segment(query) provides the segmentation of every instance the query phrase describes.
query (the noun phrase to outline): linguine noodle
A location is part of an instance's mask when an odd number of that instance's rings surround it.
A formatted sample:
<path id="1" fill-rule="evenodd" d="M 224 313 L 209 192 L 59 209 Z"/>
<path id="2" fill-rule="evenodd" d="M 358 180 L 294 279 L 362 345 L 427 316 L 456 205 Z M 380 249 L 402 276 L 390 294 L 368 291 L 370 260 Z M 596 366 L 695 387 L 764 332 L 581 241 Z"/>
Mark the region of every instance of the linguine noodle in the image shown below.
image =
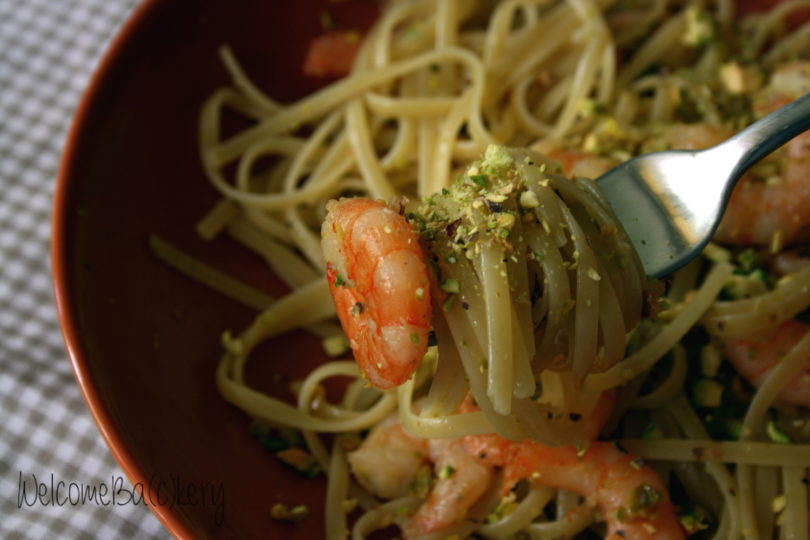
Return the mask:
<path id="1" fill-rule="evenodd" d="M 738 17 L 736 2 L 697 3 L 662 0 L 508 0 L 492 2 L 414 0 L 391 2 L 365 37 L 350 74 L 295 103 L 279 104 L 252 83 L 227 46 L 219 51 L 233 83 L 212 93 L 200 113 L 199 141 L 203 170 L 224 198 L 198 223 L 198 234 L 209 240 L 224 232 L 263 257 L 291 292 L 279 300 L 270 298 L 153 238 L 156 254 L 186 273 L 260 312 L 251 325 L 235 334 L 223 333 L 223 354 L 215 377 L 225 400 L 272 427 L 300 429 L 308 451 L 328 477 L 326 538 L 361 538 L 413 512 L 424 501 L 417 495 L 381 502 L 353 479 L 341 436 L 368 431 L 395 412 L 408 433 L 430 439 L 497 433 L 508 439 L 586 446 L 589 441 L 573 417 L 589 414 L 603 391 L 618 389 L 618 407 L 607 428 L 631 452 L 654 463 L 668 483 L 677 485 L 686 503 L 701 506 L 714 521 L 705 534 L 717 539 L 808 538 L 809 433 L 775 443 L 768 430 L 787 413 L 798 426 L 807 426 L 807 409 L 780 407 L 778 393 L 806 369 L 810 340 L 806 335 L 758 385 L 738 419 L 740 431 L 718 441 L 709 418 L 689 389 L 701 375 L 701 346 L 710 354 L 721 340 L 767 332 L 810 307 L 810 265 L 753 295 L 729 299 L 724 293 L 742 265 L 731 253 L 714 245 L 668 281 L 657 316 L 644 311 L 654 290 L 595 183 L 564 172 L 566 160 L 585 167 L 589 155 L 610 164 L 665 145 L 659 137 L 668 125 L 703 122 L 737 130 L 753 120 L 756 107 L 735 93 L 719 72 L 748 77 L 737 57 L 765 80 L 778 66 L 810 52 L 809 26 L 786 31 L 786 19 L 810 1 L 788 0 L 769 12 Z M 410 200 L 405 209 L 436 265 L 434 342 L 416 376 L 393 391 L 367 388 L 334 320 L 319 233 L 329 199 L 352 194 L 390 201 Z M 532 538 L 570 538 L 602 519 L 581 496 L 541 486 L 521 492 L 509 514 L 486 521 L 499 499 L 492 488 L 473 509 L 479 517 L 440 534 L 504 539 L 522 531 Z M 295 387 L 295 403 L 258 392 L 245 381 L 245 366 L 257 345 L 294 328 L 305 328 L 334 346 L 339 359 L 321 364 Z M 505 195 L 495 203 L 516 217 L 500 241 L 476 239 L 459 251 L 458 227 L 486 228 L 487 213 L 474 207 L 468 180 L 500 144 L 508 148 L 509 171 L 521 181 L 500 183 L 487 192 Z M 339 403 L 326 403 L 321 395 L 322 382 L 334 376 L 350 380 Z M 247 118 L 249 127 L 225 139 L 220 123 L 224 110 Z M 347 519 L 345 501 L 356 501 L 364 511 L 358 520 Z M 470 392 L 480 410 L 458 412 Z M 461 285 L 451 294 L 439 287 L 449 277 Z M 320 434 L 341 434 L 327 447 Z"/>

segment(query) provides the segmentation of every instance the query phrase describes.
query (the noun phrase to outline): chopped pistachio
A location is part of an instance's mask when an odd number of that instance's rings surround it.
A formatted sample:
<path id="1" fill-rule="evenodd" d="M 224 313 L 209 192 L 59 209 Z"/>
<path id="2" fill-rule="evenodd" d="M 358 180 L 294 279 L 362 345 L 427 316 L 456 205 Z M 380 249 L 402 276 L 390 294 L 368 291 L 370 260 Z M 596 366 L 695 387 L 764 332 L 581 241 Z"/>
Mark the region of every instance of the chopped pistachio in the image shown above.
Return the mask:
<path id="1" fill-rule="evenodd" d="M 323 339 L 322 346 L 326 354 L 331 357 L 338 357 L 347 353 L 349 349 L 349 344 L 348 340 L 344 334 L 340 334 L 332 336 Z"/>
<path id="2" fill-rule="evenodd" d="M 441 283 L 440 288 L 445 292 L 453 294 L 460 292 L 460 286 L 459 281 L 455 278 L 450 277 L 446 279 Z"/>
<path id="3" fill-rule="evenodd" d="M 718 372 L 720 366 L 723 360 L 723 357 L 716 347 L 712 344 L 708 344 L 703 347 L 700 352 L 701 371 L 704 376 L 709 377 L 714 377 Z"/>
<path id="4" fill-rule="evenodd" d="M 349 498 L 342 501 L 341 506 L 345 513 L 349 513 L 353 511 L 357 507 L 358 503 L 357 499 L 353 498 Z"/>
<path id="5" fill-rule="evenodd" d="M 514 492 L 510 492 L 505 496 L 503 497 L 495 508 L 486 518 L 486 523 L 491 524 L 496 523 L 514 512 L 518 505 L 516 499 L 516 495 Z"/>
<path id="6" fill-rule="evenodd" d="M 482 165 L 486 170 L 490 171 L 499 172 L 513 164 L 514 160 L 506 148 L 504 146 L 489 144 L 486 149 Z"/>
<path id="7" fill-rule="evenodd" d="M 527 189 L 520 194 L 519 203 L 521 207 L 529 209 L 531 208 L 535 208 L 539 206 L 539 201 L 536 195 L 533 191 Z"/>
<path id="8" fill-rule="evenodd" d="M 682 40 L 684 44 L 693 47 L 701 47 L 707 44 L 714 39 L 715 34 L 713 20 L 711 14 L 695 4 L 686 8 L 686 28 Z"/>
<path id="9" fill-rule="evenodd" d="M 409 490 L 416 496 L 422 498 L 427 497 L 431 487 L 433 480 L 432 472 L 430 466 L 424 465 L 418 470 L 415 478 L 409 486 Z"/>
<path id="10" fill-rule="evenodd" d="M 310 513 L 309 508 L 305 505 L 297 505 L 289 506 L 283 503 L 277 503 L 271 507 L 270 514 L 273 519 L 281 521 L 294 522 L 300 521 Z"/>
<path id="11" fill-rule="evenodd" d="M 598 114 L 604 111 L 604 107 L 598 100 L 591 98 L 580 101 L 579 108 L 582 113 L 587 116 L 593 116 Z"/>
<path id="12" fill-rule="evenodd" d="M 703 530 L 710 528 L 713 524 L 711 517 L 705 509 L 699 506 L 694 506 L 679 512 L 679 518 L 682 525 L 687 534 L 691 535 Z"/>
<path id="13" fill-rule="evenodd" d="M 630 509 L 632 513 L 637 514 L 656 507 L 662 501 L 662 496 L 660 492 L 650 485 L 645 483 L 642 483 L 633 490 L 631 497 L 631 504 Z"/>
<path id="14" fill-rule="evenodd" d="M 703 378 L 696 381 L 693 387 L 693 399 L 698 406 L 712 408 L 717 407 L 721 404 L 724 387 L 714 379 Z"/>
<path id="15" fill-rule="evenodd" d="M 476 175 L 471 175 L 470 180 L 480 187 L 488 187 L 489 183 L 489 179 L 488 175 L 484 174 L 478 174 Z"/>
<path id="16" fill-rule="evenodd" d="M 758 90 L 763 85 L 763 77 L 761 72 L 756 68 L 749 66 L 742 66 L 734 60 L 721 66 L 719 72 L 720 80 L 723 84 L 726 90 L 733 94 L 744 94 Z"/>
<path id="17" fill-rule="evenodd" d="M 783 444 L 790 444 L 791 440 L 789 436 L 783 432 L 778 428 L 773 420 L 769 420 L 766 424 L 766 432 L 768 436 L 773 442 Z"/>

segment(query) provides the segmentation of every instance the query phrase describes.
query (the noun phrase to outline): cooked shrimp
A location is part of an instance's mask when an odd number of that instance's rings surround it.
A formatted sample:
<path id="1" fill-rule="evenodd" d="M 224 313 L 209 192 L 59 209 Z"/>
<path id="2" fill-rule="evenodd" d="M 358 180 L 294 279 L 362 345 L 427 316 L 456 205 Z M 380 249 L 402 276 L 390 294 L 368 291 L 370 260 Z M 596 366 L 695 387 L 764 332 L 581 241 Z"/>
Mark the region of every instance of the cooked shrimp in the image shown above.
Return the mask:
<path id="1" fill-rule="evenodd" d="M 348 454 L 349 463 L 353 474 L 361 484 L 374 494 L 387 499 L 404 496 L 415 482 L 422 466 L 431 462 L 435 473 L 435 480 L 426 499 L 413 515 L 403 523 L 403 531 L 406 538 L 416 538 L 446 529 L 460 523 L 466 518 L 468 511 L 490 485 L 494 476 L 492 468 L 478 462 L 466 449 L 462 439 L 447 439 L 427 440 L 408 435 L 394 414 L 375 427 L 357 450 Z"/>
<path id="2" fill-rule="evenodd" d="M 788 244 L 807 239 L 810 226 L 810 132 L 806 132 L 790 141 L 770 158 L 776 165 L 774 173 L 764 178 L 754 178 L 749 175 L 737 184 L 733 192 L 726 212 L 716 236 L 719 241 L 739 245 L 769 246 L 775 251 Z M 755 99 L 754 109 L 762 115 L 788 103 L 810 91 L 810 62 L 793 62 L 775 70 L 768 84 Z"/>
<path id="3" fill-rule="evenodd" d="M 302 71 L 307 75 L 315 77 L 330 77 L 347 75 L 351 70 L 362 40 L 361 35 L 356 31 L 335 30 L 325 33 L 312 40 L 309 44 Z"/>
<path id="4" fill-rule="evenodd" d="M 465 437 L 465 445 L 468 451 L 484 464 L 500 466 L 507 461 L 507 457 L 512 448 L 514 442 L 493 434 L 486 434 L 482 435 L 473 435 Z M 579 417 L 583 423 L 582 428 L 584 435 L 591 441 L 596 440 L 605 425 L 613 412 L 616 400 L 616 392 L 611 389 L 602 393 L 597 400 L 590 413 Z M 462 403 L 461 412 L 471 412 L 480 409 L 468 398 Z M 504 482 L 504 492 L 511 489 L 513 482 Z"/>
<path id="5" fill-rule="evenodd" d="M 508 492 L 521 480 L 526 479 L 535 484 L 571 491 L 585 496 L 588 501 L 599 508 L 608 526 L 608 538 L 615 540 L 619 538 L 655 539 L 684 538 L 684 533 L 664 485 L 655 471 L 636 458 L 610 443 L 593 441 L 583 453 L 573 446 L 551 447 L 532 441 L 512 442 L 495 434 L 464 437 L 466 449 L 483 464 L 503 468 L 502 492 Z M 615 392 L 605 392 L 600 398 L 591 415 L 583 419 L 588 437 L 596 438 L 610 415 L 615 401 Z"/>
<path id="6" fill-rule="evenodd" d="M 719 241 L 737 245 L 769 246 L 777 251 L 781 246 L 805 239 L 810 221 L 810 133 L 805 133 L 787 143 L 782 174 L 765 179 L 741 181 L 734 189 L 728 207 L 716 236 Z"/>
<path id="7" fill-rule="evenodd" d="M 655 471 L 638 459 L 611 443 L 593 441 L 585 451 L 579 451 L 574 446 L 550 447 L 533 441 L 511 442 L 494 435 L 467 437 L 468 447 L 483 463 L 503 467 L 504 491 L 511 489 L 519 480 L 527 479 L 533 484 L 562 489 L 580 494 L 599 509 L 608 527 L 607 538 L 614 540 L 621 538 L 646 539 L 677 539 L 686 537 L 665 486 Z"/>
<path id="8" fill-rule="evenodd" d="M 364 376 L 375 386 L 386 389 L 401 385 L 414 373 L 426 352 L 431 313 L 427 267 L 416 233 L 404 217 L 382 202 L 361 198 L 351 198 L 327 203 L 328 212 L 322 228 L 322 247 L 327 264 L 327 276 L 337 313 Z"/>
<path id="9" fill-rule="evenodd" d="M 469 510 L 481 497 L 490 485 L 494 477 L 493 469 L 477 461 L 467 450 L 462 439 L 436 439 L 429 442 L 430 456 L 437 479 L 426 500 L 406 524 L 403 530 L 405 538 L 417 538 L 446 529 L 463 521 L 467 516 Z"/>
<path id="10" fill-rule="evenodd" d="M 413 483 L 421 466 L 428 462 L 432 463 L 436 478 L 426 500 L 402 526 L 405 538 L 417 538 L 447 530 L 463 524 L 473 507 L 491 486 L 495 478 L 495 466 L 503 469 L 502 491 L 506 493 L 524 478 L 536 484 L 580 493 L 601 511 L 608 526 L 608 538 L 615 540 L 622 538 L 655 539 L 684 538 L 684 534 L 662 481 L 652 469 L 611 443 L 593 442 L 585 452 L 572 446 L 553 448 L 531 441 L 510 441 L 495 434 L 469 436 L 457 439 L 423 440 L 407 434 L 394 416 L 374 428 L 356 452 L 349 453 L 349 461 L 353 472 L 360 482 L 374 493 L 387 498 L 404 495 L 409 485 Z M 613 392 L 607 392 L 600 398 L 592 416 L 583 420 L 589 436 L 595 436 L 607 420 L 615 398 Z M 476 409 L 468 400 L 462 407 L 463 412 Z"/>
<path id="11" fill-rule="evenodd" d="M 771 333 L 753 338 L 725 340 L 723 349 L 726 358 L 734 365 L 735 369 L 753 385 L 758 386 L 767 372 L 794 346 L 799 342 L 810 329 L 809 325 L 793 320 L 788 320 Z M 781 391 L 779 398 L 785 402 L 810 408 L 810 358 L 804 371 Z"/>
<path id="12" fill-rule="evenodd" d="M 374 494 L 385 499 L 393 499 L 407 495 L 409 485 L 414 481 L 420 468 L 430 456 L 427 440 L 411 436 L 400 424 L 396 415 L 393 415 L 374 427 L 358 448 L 347 456 L 352 472 L 360 484 Z"/>
<path id="13" fill-rule="evenodd" d="M 745 174 L 733 190 L 728 206 L 715 235 L 716 241 L 741 246 L 770 246 L 777 247 L 801 239 L 804 231 L 810 223 L 810 183 L 807 179 L 810 172 L 810 160 L 807 156 L 810 146 L 810 133 L 806 133 L 792 140 L 769 159 L 772 164 L 781 170 L 781 174 L 762 178 L 751 173 Z M 699 123 L 695 124 L 675 124 L 665 127 L 651 144 L 674 149 L 696 150 L 708 148 L 720 143 L 732 135 L 731 129 L 721 125 Z M 791 77 L 775 74 L 773 80 L 787 79 L 780 84 L 786 88 L 792 88 L 798 85 Z M 771 102 L 773 109 L 794 99 L 774 98 Z"/>
<path id="14" fill-rule="evenodd" d="M 599 508 L 608 528 L 606 538 L 617 540 L 621 538 L 646 539 L 683 539 L 685 535 L 665 486 L 656 472 L 641 461 L 609 442 L 593 442 L 583 454 L 571 446 L 554 448 L 532 442 L 524 442 L 516 445 L 505 467 L 504 476 L 511 479 L 529 478 L 532 483 L 563 489 L 583 495 L 590 502 Z"/>

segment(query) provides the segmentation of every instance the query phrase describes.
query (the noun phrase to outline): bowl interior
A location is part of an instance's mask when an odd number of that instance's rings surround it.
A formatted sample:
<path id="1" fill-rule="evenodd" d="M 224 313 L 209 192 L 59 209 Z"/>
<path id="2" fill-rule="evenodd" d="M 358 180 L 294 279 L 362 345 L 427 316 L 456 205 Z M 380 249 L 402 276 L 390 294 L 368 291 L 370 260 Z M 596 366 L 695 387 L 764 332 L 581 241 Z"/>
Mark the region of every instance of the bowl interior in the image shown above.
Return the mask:
<path id="1" fill-rule="evenodd" d="M 324 82 L 303 77 L 300 70 L 308 40 L 322 32 L 320 14 L 328 9 L 337 22 L 351 28 L 368 26 L 375 10 L 371 3 L 300 0 L 293 2 L 242 1 L 236 9 L 231 2 L 151 0 L 140 6 L 108 53 L 76 116 L 64 157 L 55 204 L 53 262 L 58 303 L 68 346 L 85 398 L 116 458 L 169 530 L 179 537 L 269 537 L 310 538 L 322 536 L 325 479 L 306 480 L 284 468 L 248 434 L 249 417 L 226 403 L 216 391 L 214 373 L 220 354 L 220 334 L 228 328 L 239 332 L 256 314 L 192 281 L 156 260 L 148 246 L 149 235 L 157 234 L 183 250 L 271 294 L 281 295 L 285 290 L 260 259 L 224 237 L 208 243 L 195 236 L 194 225 L 219 197 L 201 171 L 197 149 L 197 119 L 202 102 L 229 78 L 217 55 L 218 46 L 229 43 L 242 65 L 258 85 L 280 101 L 291 100 L 315 89 Z M 322 359 L 319 342 L 298 331 L 257 350 L 249 375 L 256 385 L 283 395 L 290 379 L 299 377 Z M 269 519 L 269 508 L 278 501 L 308 504 L 313 513 L 296 527 Z"/>

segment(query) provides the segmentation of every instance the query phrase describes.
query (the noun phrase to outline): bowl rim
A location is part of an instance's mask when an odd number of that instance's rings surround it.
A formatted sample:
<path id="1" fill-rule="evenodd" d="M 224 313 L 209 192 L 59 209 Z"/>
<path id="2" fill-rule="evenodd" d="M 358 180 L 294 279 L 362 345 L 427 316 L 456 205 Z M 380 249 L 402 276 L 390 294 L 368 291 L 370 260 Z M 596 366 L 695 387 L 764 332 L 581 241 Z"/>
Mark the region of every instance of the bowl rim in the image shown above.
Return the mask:
<path id="1" fill-rule="evenodd" d="M 66 135 L 62 155 L 58 165 L 52 205 L 50 228 L 51 234 L 50 254 L 52 285 L 58 320 L 66 350 L 75 377 L 86 405 L 111 453 L 132 484 L 148 485 L 149 480 L 125 444 L 119 430 L 115 429 L 111 416 L 105 407 L 96 384 L 89 370 L 85 354 L 85 346 L 79 332 L 75 296 L 69 287 L 69 266 L 67 249 L 68 239 L 66 233 L 70 210 L 68 203 L 71 187 L 76 181 L 72 173 L 78 160 L 79 142 L 88 124 L 92 122 L 93 105 L 107 83 L 110 74 L 133 37 L 162 0 L 143 0 L 135 6 L 116 31 L 101 55 L 75 110 Z M 195 538 L 187 526 L 171 509 L 162 505 L 146 504 L 172 536 L 182 539 Z"/>

